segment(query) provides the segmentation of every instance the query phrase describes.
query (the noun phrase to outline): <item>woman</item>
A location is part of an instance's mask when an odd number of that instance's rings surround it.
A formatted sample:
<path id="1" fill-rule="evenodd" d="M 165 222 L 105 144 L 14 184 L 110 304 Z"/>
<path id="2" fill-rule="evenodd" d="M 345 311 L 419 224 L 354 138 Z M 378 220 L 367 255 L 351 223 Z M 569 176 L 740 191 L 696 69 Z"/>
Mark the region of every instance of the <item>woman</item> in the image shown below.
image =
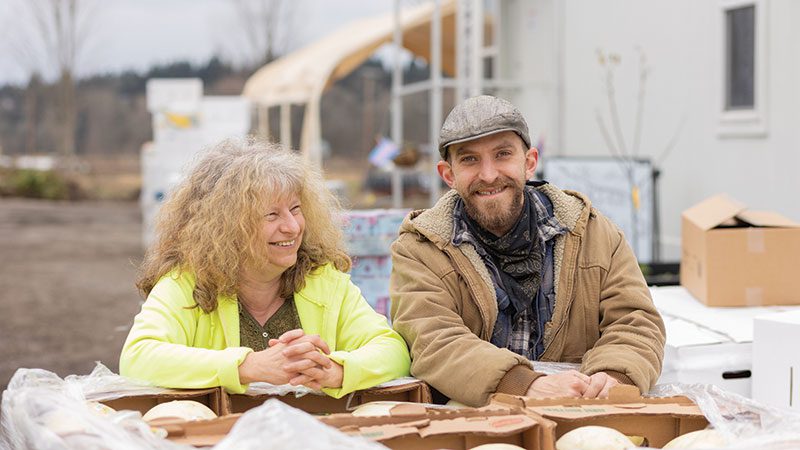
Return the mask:
<path id="1" fill-rule="evenodd" d="M 262 381 L 274 384 L 305 385 L 337 398 L 408 374 L 410 360 L 404 340 L 388 326 L 386 319 L 372 310 L 345 273 L 352 263 L 343 248 L 341 230 L 334 220 L 338 215 L 338 202 L 324 186 L 322 177 L 297 155 L 274 144 L 234 140 L 222 142 L 203 157 L 162 208 L 157 225 L 157 241 L 146 256 L 137 285 L 146 299 L 125 343 L 120 358 L 120 374 L 172 388 L 199 388 L 221 386 L 232 393 L 244 393 L 249 382 Z"/>

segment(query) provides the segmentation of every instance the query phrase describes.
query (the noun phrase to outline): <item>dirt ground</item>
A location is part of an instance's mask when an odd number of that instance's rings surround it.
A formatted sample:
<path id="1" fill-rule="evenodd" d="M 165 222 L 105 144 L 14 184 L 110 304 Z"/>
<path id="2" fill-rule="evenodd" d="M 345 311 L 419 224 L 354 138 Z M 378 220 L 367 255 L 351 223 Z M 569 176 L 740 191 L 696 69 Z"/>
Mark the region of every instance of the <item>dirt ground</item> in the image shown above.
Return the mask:
<path id="1" fill-rule="evenodd" d="M 0 199 L 0 389 L 4 390 L 13 373 L 20 367 L 48 369 L 63 377 L 69 374 L 88 374 L 98 360 L 114 371 L 118 371 L 118 355 L 134 316 L 140 307 L 140 298 L 135 289 L 136 264 L 141 261 L 143 253 L 141 242 L 141 216 L 137 202 L 84 202 L 68 203 L 14 199 Z"/>

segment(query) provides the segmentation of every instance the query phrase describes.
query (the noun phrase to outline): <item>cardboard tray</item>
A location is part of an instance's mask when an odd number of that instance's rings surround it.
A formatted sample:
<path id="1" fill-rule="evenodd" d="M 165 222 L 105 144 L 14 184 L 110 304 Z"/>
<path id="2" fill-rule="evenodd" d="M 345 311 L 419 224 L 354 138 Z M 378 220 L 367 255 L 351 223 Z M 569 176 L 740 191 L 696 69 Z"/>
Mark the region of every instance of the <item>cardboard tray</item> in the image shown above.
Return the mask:
<path id="1" fill-rule="evenodd" d="M 523 408 L 494 405 L 478 409 L 469 408 L 444 410 L 440 408 L 429 408 L 421 404 L 401 404 L 392 408 L 390 416 L 360 417 L 345 413 L 320 416 L 318 420 L 347 434 L 359 436 L 376 441 L 392 449 L 466 449 L 488 443 L 505 443 L 512 444 L 531 450 L 555 450 L 555 423 Z M 231 414 L 215 419 L 189 422 L 172 419 L 151 422 L 151 424 L 167 431 L 169 441 L 196 446 L 211 446 L 216 444 L 228 434 L 242 414 Z"/>
<path id="2" fill-rule="evenodd" d="M 359 417 L 348 414 L 337 414 L 318 418 L 322 422 L 335 427 L 347 434 L 359 436 L 376 441 L 392 449 L 400 450 L 411 449 L 468 449 L 479 445 L 491 443 L 503 443 L 516 445 L 531 450 L 551 450 L 555 448 L 555 423 L 535 413 L 521 408 L 498 405 L 493 405 L 483 408 L 464 408 L 455 410 L 427 409 L 422 405 L 400 405 L 392 409 L 391 416 L 371 417 Z"/>
<path id="3" fill-rule="evenodd" d="M 172 389 L 156 394 L 134 395 L 130 395 L 108 400 L 98 400 L 98 402 L 117 410 L 131 410 L 138 411 L 144 415 L 150 409 L 159 404 L 177 400 L 193 400 L 208 406 L 215 414 L 222 415 L 222 401 L 223 391 L 219 388 L 209 388 L 205 389 Z"/>
<path id="4" fill-rule="evenodd" d="M 431 403 L 431 392 L 427 384 L 419 380 L 415 380 L 404 384 L 379 387 L 358 391 L 339 399 L 324 395 L 309 394 L 296 398 L 293 394 L 281 395 L 251 394 L 229 394 L 223 392 L 222 405 L 222 414 L 229 414 L 242 413 L 248 410 L 261 405 L 270 398 L 275 398 L 291 406 L 311 414 L 325 414 L 346 412 L 364 403 L 375 401 L 394 401 L 420 403 Z"/>
<path id="5" fill-rule="evenodd" d="M 636 386 L 620 385 L 612 389 L 607 399 L 557 398 L 539 399 L 501 394 L 492 395 L 492 403 L 524 408 L 556 423 L 555 433 L 557 438 L 576 428 L 591 425 L 603 426 L 613 428 L 627 435 L 645 437 L 651 447 L 661 447 L 674 438 L 689 432 L 703 429 L 708 425 L 708 421 L 697 406 L 689 398 L 681 396 L 675 397 L 655 398 L 641 397 Z"/>
<path id="6" fill-rule="evenodd" d="M 149 423 L 151 426 L 163 429 L 167 432 L 167 439 L 178 444 L 190 445 L 198 447 L 203 447 L 216 445 L 220 441 L 229 433 L 242 414 L 231 414 L 208 420 L 189 421 L 185 421 L 178 419 L 169 419 L 155 420 Z"/>

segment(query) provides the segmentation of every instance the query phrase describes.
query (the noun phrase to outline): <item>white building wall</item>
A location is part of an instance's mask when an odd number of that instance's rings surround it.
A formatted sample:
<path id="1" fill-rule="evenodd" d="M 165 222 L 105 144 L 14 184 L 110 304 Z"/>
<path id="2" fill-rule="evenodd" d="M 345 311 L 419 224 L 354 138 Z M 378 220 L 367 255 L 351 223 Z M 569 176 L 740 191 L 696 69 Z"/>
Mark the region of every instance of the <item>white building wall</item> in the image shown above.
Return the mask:
<path id="1" fill-rule="evenodd" d="M 558 137 L 558 84 L 559 74 L 558 54 L 554 49 L 558 46 L 557 33 L 557 0 L 539 0 L 535 2 L 528 0 L 501 0 L 499 27 L 497 26 L 499 51 L 497 65 L 497 78 L 504 81 L 511 81 L 515 86 L 499 89 L 496 94 L 515 103 L 527 119 L 534 145 L 543 140 L 549 145 L 557 145 Z"/>
<path id="2" fill-rule="evenodd" d="M 719 135 L 724 81 L 723 5 L 731 0 L 564 0 L 562 20 L 557 13 L 550 16 L 555 21 L 561 19 L 563 28 L 561 44 L 533 39 L 534 31 L 524 29 L 517 39 L 525 44 L 513 49 L 523 61 L 525 54 L 539 55 L 550 52 L 543 60 L 557 60 L 559 45 L 564 64 L 560 70 L 563 141 L 558 147 L 547 149 L 551 155 L 585 156 L 589 155 L 610 156 L 595 117 L 599 112 L 610 125 L 603 69 L 598 62 L 597 49 L 620 55 L 621 61 L 615 72 L 616 99 L 625 140 L 630 147 L 633 137 L 639 71 L 637 46 L 644 52 L 650 71 L 646 86 L 640 157 L 657 158 L 683 122 L 676 145 L 663 161 L 657 161 L 662 173 L 659 186 L 663 260 L 677 260 L 680 256 L 680 215 L 683 210 L 710 195 L 725 192 L 757 209 L 774 209 L 800 222 L 800 174 L 800 30 L 795 26 L 800 18 L 800 2 L 792 0 L 755 0 L 757 7 L 766 9 L 766 55 L 757 53 L 756 58 L 766 57 L 766 134 L 754 137 L 728 137 Z M 552 1 L 526 0 L 525 7 L 532 11 L 550 9 Z M 520 95 L 515 98 L 524 112 L 530 110 L 531 95 Z M 534 133 L 538 130 L 534 116 L 531 120 Z M 552 92 L 558 104 L 558 90 L 556 86 Z M 539 117 L 552 117 L 539 111 Z"/>

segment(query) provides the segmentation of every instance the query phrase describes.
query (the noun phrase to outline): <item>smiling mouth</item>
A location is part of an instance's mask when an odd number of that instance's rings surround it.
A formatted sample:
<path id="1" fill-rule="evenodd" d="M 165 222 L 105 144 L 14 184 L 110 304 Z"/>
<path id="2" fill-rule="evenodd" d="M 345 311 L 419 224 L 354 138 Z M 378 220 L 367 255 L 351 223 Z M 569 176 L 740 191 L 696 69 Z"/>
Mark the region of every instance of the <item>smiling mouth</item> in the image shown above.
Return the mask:
<path id="1" fill-rule="evenodd" d="M 474 193 L 479 196 L 490 196 L 495 195 L 505 190 L 507 186 L 501 186 L 492 189 L 488 189 L 476 190 Z"/>
<path id="2" fill-rule="evenodd" d="M 295 240 L 290 240 L 288 241 L 282 241 L 271 243 L 269 244 L 273 246 L 284 247 L 289 247 L 294 246 L 295 242 Z"/>

